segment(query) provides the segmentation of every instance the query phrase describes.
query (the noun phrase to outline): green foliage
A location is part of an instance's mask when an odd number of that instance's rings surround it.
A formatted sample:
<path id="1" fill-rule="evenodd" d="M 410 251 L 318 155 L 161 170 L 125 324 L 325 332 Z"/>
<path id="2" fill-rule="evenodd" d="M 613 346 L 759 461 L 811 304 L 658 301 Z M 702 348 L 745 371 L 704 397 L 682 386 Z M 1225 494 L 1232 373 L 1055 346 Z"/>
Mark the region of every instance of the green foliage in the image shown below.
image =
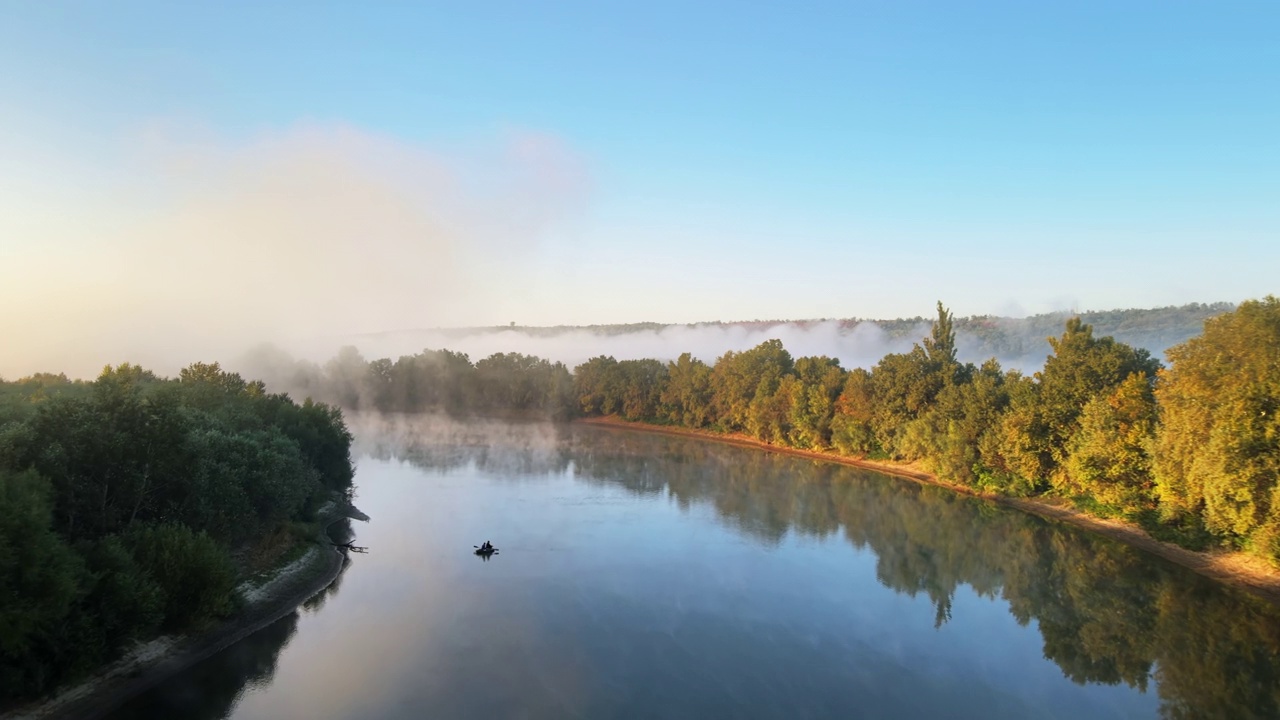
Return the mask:
<path id="1" fill-rule="evenodd" d="M 857 456 L 919 461 L 940 477 L 987 491 L 1023 497 L 1052 491 L 1100 514 L 1117 514 L 1138 520 L 1156 535 L 1201 547 L 1207 529 L 1222 544 L 1274 558 L 1280 545 L 1280 522 L 1274 509 L 1280 501 L 1280 428 L 1277 424 L 1280 390 L 1274 358 L 1280 355 L 1280 303 L 1272 297 L 1223 314 L 1225 306 L 1175 308 L 1177 316 L 1211 317 L 1204 335 L 1170 351 L 1173 367 L 1162 374 L 1158 392 L 1151 390 L 1161 365 L 1146 351 L 1095 333 L 1080 317 L 1066 319 L 1061 336 L 1048 339 L 1052 353 L 1033 377 L 1003 371 L 993 359 L 978 367 L 957 362 L 955 334 L 958 323 L 941 303 L 929 335 L 908 352 L 887 355 L 871 370 L 844 371 L 831 358 L 792 358 L 776 339 L 742 353 L 728 352 L 709 368 L 687 354 L 669 365 L 659 393 L 661 419 L 689 426 L 744 432 L 767 442 L 798 448 L 827 449 Z M 640 387 L 613 358 L 597 358 L 576 369 L 579 409 L 586 414 L 622 414 L 626 395 L 651 396 L 653 379 Z M 1110 325 L 1128 316 L 1092 314 Z M 1163 521 L 1151 520 L 1157 499 Z"/>
<path id="2" fill-rule="evenodd" d="M 982 448 L 990 443 L 998 421 L 1009 403 L 1009 394 L 1005 385 L 1006 377 L 995 360 L 989 360 L 979 369 L 968 367 L 956 369 L 970 381 L 957 383 L 953 379 L 945 383 L 933 406 L 908 426 L 902 442 L 909 455 L 923 459 L 929 469 L 943 479 L 973 486 L 984 469 Z"/>
<path id="3" fill-rule="evenodd" d="M 872 424 L 875 406 L 875 392 L 872 382 L 872 373 L 860 368 L 855 368 L 848 373 L 844 385 L 835 405 L 832 423 L 832 443 L 837 451 L 848 455 L 873 456 L 881 454 L 881 449 Z"/>
<path id="4" fill-rule="evenodd" d="M 824 450 L 832 446 L 832 427 L 837 401 L 845 385 L 846 372 L 835 358 L 821 357 L 800 357 L 795 364 L 795 381 L 787 391 L 788 423 L 790 429 L 784 441 L 791 446 L 808 449 Z"/>
<path id="5" fill-rule="evenodd" d="M 1156 393 L 1163 418 L 1157 434 L 1155 458 L 1155 482 L 1162 515 L 1169 520 L 1198 515 L 1208 530 L 1231 544 L 1246 547 L 1273 560 L 1280 560 L 1275 538 L 1280 534 L 1280 381 L 1280 300 L 1270 295 L 1262 301 L 1243 302 L 1237 310 L 1206 321 L 1203 335 L 1168 351 L 1173 365 L 1161 374 Z"/>
<path id="6" fill-rule="evenodd" d="M 1090 495 L 1100 503 L 1117 508 L 1124 514 L 1130 515 L 1151 507 L 1154 501 L 1150 451 L 1154 440 L 1157 412 L 1151 383 L 1146 376 L 1136 373 L 1131 375 L 1108 395 L 1095 397 L 1087 403 L 1080 417 L 1080 430 L 1070 439 L 1064 484 L 1068 492 Z"/>
<path id="7" fill-rule="evenodd" d="M 208 534 L 195 532 L 185 525 L 173 523 L 154 525 L 135 525 L 121 539 L 131 552 L 139 568 L 157 582 L 163 595 L 165 624 L 170 629 L 181 629 L 202 618 L 222 615 L 230 610 L 236 573 L 229 556 Z"/>
<path id="8" fill-rule="evenodd" d="M 717 361 L 711 372 L 712 406 L 721 426 L 731 431 L 755 430 L 757 435 L 770 426 L 770 418 L 764 417 L 774 408 L 769 399 L 777 390 L 783 376 L 791 373 L 794 365 L 792 357 L 777 339 L 765 341 L 753 349 L 738 353 L 728 352 Z M 753 419 L 753 404 L 757 416 Z"/>
<path id="9" fill-rule="evenodd" d="M 59 376 L 38 376 L 0 385 L 0 551 L 0 698 L 28 697 L 46 692 L 110 659 L 134 639 L 147 638 L 161 627 L 178 630 L 230 610 L 236 573 L 228 552 L 305 516 L 326 494 L 351 491 L 350 435 L 337 408 L 309 401 L 300 406 L 214 364 L 195 364 L 183 370 L 177 380 L 166 380 L 129 364 L 106 368 L 93 383 L 72 383 Z"/>
<path id="10" fill-rule="evenodd" d="M 610 415 L 618 413 L 621 409 L 622 401 L 621 372 L 615 359 L 607 356 L 599 356 L 589 360 L 576 368 L 574 372 L 574 390 L 579 410 L 585 415 Z"/>
<path id="11" fill-rule="evenodd" d="M 1065 441 L 1074 431 L 1076 422 L 1085 405 L 1099 395 L 1115 388 L 1128 377 L 1136 373 L 1152 378 L 1161 366 L 1148 352 L 1117 342 L 1112 337 L 1094 338 L 1091 326 L 1082 323 L 1078 317 L 1067 321 L 1063 335 L 1049 340 L 1054 352 L 1046 361 L 1043 370 L 1037 374 L 1041 391 L 1040 399 L 1049 429 L 1055 440 Z M 1056 456 L 1060 456 L 1061 450 L 1056 445 L 1053 449 Z"/>
<path id="12" fill-rule="evenodd" d="M 529 412 L 556 417 L 604 415 L 745 434 L 772 444 L 872 458 L 917 462 L 941 478 L 989 492 L 1018 496 L 1053 493 L 1096 511 L 1136 518 L 1157 535 L 1242 548 L 1275 559 L 1280 541 L 1280 419 L 1280 384 L 1274 360 L 1280 353 L 1280 302 L 1271 297 L 1235 308 L 1226 304 L 1036 316 L 1016 320 L 987 317 L 957 318 L 939 301 L 930 330 L 907 352 L 885 355 L 872 369 L 844 370 L 834 358 L 793 358 L 776 338 L 742 352 L 727 352 L 710 366 L 686 353 L 673 362 L 593 357 L 572 372 L 537 358 L 501 352 L 472 365 L 466 355 L 432 350 L 402 358 L 367 361 L 353 348 L 345 348 L 324 367 L 267 357 L 285 383 L 341 407 L 398 411 Z M 55 480 L 75 470 L 82 492 L 68 507 L 66 521 L 85 516 L 106 485 L 87 470 L 97 449 L 77 436 L 32 439 L 23 427 L 0 429 L 0 458 L 39 447 L 37 468 Z M 325 488 L 343 490 L 350 482 L 343 438 L 322 434 L 345 431 L 338 416 L 316 417 L 316 430 L 289 413 L 337 413 L 327 405 L 313 409 L 279 411 L 281 429 L 296 443 Z M 222 375 L 216 366 L 192 366 L 182 378 L 218 389 L 202 391 L 195 405 L 216 414 L 229 433 L 260 429 L 211 399 L 248 395 L 251 385 Z M 1048 355 L 1040 372 L 1028 377 L 990 360 L 978 367 L 957 360 L 957 333 L 985 351 L 1026 359 Z M 902 340 L 919 331 L 924 317 L 875 323 L 889 337 Z M 1167 370 L 1133 341 L 1156 348 L 1183 341 L 1168 353 L 1173 365 Z M 208 482 L 225 494 L 226 507 L 249 503 L 233 484 Z M 51 376 L 23 387 L 28 398 L 66 383 Z M 133 369 L 115 371 L 125 385 L 155 382 Z M 107 491 L 111 497 L 135 497 L 141 490 L 117 483 Z M 591 330 L 610 334 L 657 327 L 605 326 Z M 781 323 L 758 321 L 735 325 L 761 332 Z M 567 329 L 522 329 L 543 336 Z M 272 497 L 291 508 L 297 496 Z M 201 478 L 233 476 L 205 469 Z M 1193 337 L 1203 321 L 1205 335 Z"/>
<path id="13" fill-rule="evenodd" d="M 661 393 L 668 380 L 667 366 L 656 360 L 646 359 L 642 360 L 629 360 L 618 363 L 622 386 L 621 411 L 623 417 L 629 420 L 650 420 L 658 418 L 661 405 Z"/>
<path id="14" fill-rule="evenodd" d="M 9 697 L 28 692 L 46 690 L 62 675 L 55 646 L 64 623 L 76 601 L 79 587 L 84 579 L 83 562 L 52 528 L 52 486 L 33 471 L 17 473 L 0 469 L 0 658 L 0 692 Z"/>
<path id="15" fill-rule="evenodd" d="M 148 637 L 158 628 L 165 617 L 166 593 L 152 573 L 142 566 L 118 536 L 109 536 L 95 543 L 85 557 L 92 578 L 82 606 L 89 617 L 97 618 L 102 623 L 98 630 L 102 643 L 100 657 L 106 658 L 121 648 L 131 639 Z"/>
<path id="16" fill-rule="evenodd" d="M 1067 467 L 1068 457 L 1081 430 L 1081 415 L 1092 401 L 1106 398 L 1127 379 L 1136 375 L 1135 386 L 1150 382 L 1160 365 L 1145 350 L 1132 348 L 1109 337 L 1095 338 L 1091 327 L 1076 318 L 1067 321 L 1063 336 L 1049 339 L 1055 353 L 1047 359 L 1043 370 L 1035 375 L 1034 384 L 1011 388 L 1009 410 L 1001 420 L 998 436 L 991 448 L 999 469 L 1040 484 L 1046 481 L 1057 490 L 1068 495 L 1080 489 L 1079 482 L 1073 482 Z M 1082 457 L 1076 469 L 1091 478 L 1102 478 Z M 1095 436 L 1106 422 L 1094 416 L 1091 432 Z"/>
<path id="17" fill-rule="evenodd" d="M 476 363 L 474 373 L 475 395 L 471 405 L 474 409 L 491 411 L 498 410 L 530 411 L 534 410 L 549 414 L 555 414 L 573 383 L 568 369 L 561 363 L 553 363 L 536 357 L 513 353 L 497 353 Z"/>
<path id="18" fill-rule="evenodd" d="M 665 418 L 672 422 L 692 428 L 703 428 L 710 422 L 713 413 L 711 401 L 711 368 L 701 361 L 694 358 L 687 352 L 667 365 L 667 383 L 660 393 L 659 398 Z"/>
<path id="19" fill-rule="evenodd" d="M 178 517 L 192 527 L 202 528 L 214 536 L 232 542 L 242 541 L 282 522 L 299 515 L 308 499 L 322 490 L 316 470 L 307 464 L 296 443 L 277 428 L 264 431 L 230 432 L 215 425 L 192 432 L 189 441 L 195 460 L 189 470 L 191 492 L 184 494 L 176 508 Z"/>

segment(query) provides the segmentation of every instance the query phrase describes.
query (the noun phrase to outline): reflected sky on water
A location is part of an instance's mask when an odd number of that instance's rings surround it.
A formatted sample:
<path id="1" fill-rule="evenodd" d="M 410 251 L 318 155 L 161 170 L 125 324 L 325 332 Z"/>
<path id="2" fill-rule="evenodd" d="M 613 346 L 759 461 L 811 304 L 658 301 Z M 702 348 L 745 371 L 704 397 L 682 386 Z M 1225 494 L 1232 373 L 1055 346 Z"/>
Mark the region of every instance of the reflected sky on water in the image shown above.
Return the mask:
<path id="1" fill-rule="evenodd" d="M 369 554 L 356 556 L 338 586 L 312 605 L 130 702 L 112 718 L 306 718 L 895 717 L 1273 717 L 1280 705 L 1280 623 L 1273 608 L 1119 544 L 952 493 L 853 468 L 713 443 L 592 427 L 356 417 L 359 506 L 374 519 L 353 527 Z M 471 551 L 486 539 L 501 550 L 487 563 Z"/>

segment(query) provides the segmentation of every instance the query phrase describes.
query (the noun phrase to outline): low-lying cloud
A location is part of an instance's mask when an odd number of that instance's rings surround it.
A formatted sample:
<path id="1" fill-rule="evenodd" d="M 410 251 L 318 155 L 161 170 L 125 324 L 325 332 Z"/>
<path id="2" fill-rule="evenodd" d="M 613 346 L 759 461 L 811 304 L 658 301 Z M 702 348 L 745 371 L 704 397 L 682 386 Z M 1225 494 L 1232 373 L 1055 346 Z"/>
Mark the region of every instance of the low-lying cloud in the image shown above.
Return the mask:
<path id="1" fill-rule="evenodd" d="M 921 324 L 918 332 L 910 332 L 901 337 L 892 337 L 874 323 L 864 322 L 847 329 L 837 320 L 808 323 L 783 323 L 766 325 L 730 324 L 675 325 L 618 333 L 602 333 L 580 328 L 557 332 L 504 329 L 465 333 L 441 330 L 404 331 L 343 338 L 342 344 L 354 346 L 368 359 L 414 354 L 425 349 L 447 349 L 468 354 L 473 361 L 501 352 L 518 352 L 560 362 L 573 367 L 593 357 L 604 355 L 620 360 L 650 358 L 669 361 L 686 352 L 710 364 L 726 352 L 747 350 L 769 339 L 779 339 L 794 357 L 821 355 L 839 358 L 845 367 L 870 367 L 889 352 L 905 352 L 929 331 L 929 324 Z M 318 363 L 333 357 L 336 347 L 331 339 L 326 342 L 305 342 L 284 350 Z"/>
<path id="2" fill-rule="evenodd" d="M 524 269 L 546 231 L 577 212 L 588 187 L 582 161 L 556 138 L 531 132 L 510 132 L 469 153 L 448 153 L 344 125 L 301 125 L 241 142 L 209 141 L 157 130 L 139 142 L 108 187 L 98 188 L 111 209 L 79 207 L 69 198 L 46 215 L 9 223 L 24 235 L 5 244 L 0 270 L 0 374 L 8 378 L 43 370 L 90 377 L 105 364 L 132 361 L 168 373 L 194 360 L 224 359 L 256 343 L 438 324 L 486 322 L 486 300 L 522 286 Z"/>

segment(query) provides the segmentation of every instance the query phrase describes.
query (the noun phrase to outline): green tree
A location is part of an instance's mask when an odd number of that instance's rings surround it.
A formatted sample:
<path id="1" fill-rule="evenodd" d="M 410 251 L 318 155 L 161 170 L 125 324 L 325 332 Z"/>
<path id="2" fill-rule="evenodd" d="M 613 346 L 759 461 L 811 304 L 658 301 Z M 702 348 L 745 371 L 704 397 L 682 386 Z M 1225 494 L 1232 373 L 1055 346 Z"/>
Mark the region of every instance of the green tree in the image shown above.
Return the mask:
<path id="1" fill-rule="evenodd" d="M 831 442 L 839 452 L 850 455 L 873 456 L 880 454 L 881 450 L 873 425 L 875 402 L 874 389 L 871 372 L 861 368 L 856 368 L 848 372 L 841 392 L 835 403 L 831 428 Z"/>
<path id="2" fill-rule="evenodd" d="M 937 306 L 937 320 L 932 324 L 930 336 L 923 341 L 923 347 L 930 363 L 937 373 L 953 372 L 959 364 L 957 358 L 953 315 L 938 301 Z"/>
<path id="3" fill-rule="evenodd" d="M 156 525 L 139 525 L 132 528 L 121 538 L 140 568 L 156 581 L 164 595 L 164 626 L 170 629 L 181 629 L 204 617 L 222 615 L 231 610 L 235 571 L 228 554 L 207 534 L 195 532 L 182 524 L 167 523 Z"/>
<path id="4" fill-rule="evenodd" d="M 872 371 L 872 394 L 875 398 L 871 422 L 878 446 L 891 457 L 908 460 L 920 459 L 932 441 L 929 421 L 918 422 L 933 410 L 939 394 L 946 387 L 964 382 L 966 369 L 956 361 L 955 335 L 951 313 L 939 302 L 937 306 L 938 316 L 931 328 L 930 335 L 906 353 L 885 355 Z"/>
<path id="5" fill-rule="evenodd" d="M 786 404 L 789 408 L 787 444 L 795 447 L 813 449 L 825 449 L 831 446 L 831 429 L 837 399 L 843 390 L 846 374 L 837 359 L 824 356 L 798 358 L 795 363 L 796 383 L 785 391 L 788 397 Z"/>
<path id="6" fill-rule="evenodd" d="M 901 443 L 907 455 L 922 458 L 926 466 L 941 478 L 968 485 L 976 484 L 987 471 L 982 461 L 981 449 L 989 436 L 996 432 L 998 424 L 1009 403 L 1009 394 L 1005 386 L 1006 378 L 997 361 L 990 359 L 980 369 L 964 368 L 955 373 L 965 381 L 959 383 L 947 382 L 939 393 L 932 407 L 906 427 Z"/>
<path id="7" fill-rule="evenodd" d="M 91 653 L 95 663 L 107 659 L 126 646 L 130 640 L 150 637 L 163 621 L 165 596 L 160 586 L 137 562 L 117 536 L 109 536 L 94 544 L 85 556 L 90 576 L 85 596 L 76 612 L 99 621 L 99 626 L 80 636 L 81 651 L 88 651 L 85 642 L 90 639 L 97 644 L 96 652 Z"/>
<path id="8" fill-rule="evenodd" d="M 1009 400 L 1006 410 L 999 416 L 993 429 L 980 443 L 979 449 L 985 471 L 982 480 L 984 484 L 998 490 L 1021 496 L 1043 491 L 1049 488 L 1047 478 L 1053 466 L 1054 458 L 1051 448 L 1051 433 L 1045 416 L 1040 407 L 1040 386 L 1034 378 L 1022 376 L 1015 371 L 1006 377 L 1005 385 Z"/>
<path id="9" fill-rule="evenodd" d="M 17 473 L 0 470 L 0 561 L 0 692 L 5 698 L 46 691 L 61 678 L 64 669 L 59 662 L 59 633 L 77 598 L 84 571 L 82 561 L 52 529 L 52 486 L 33 471 Z"/>
<path id="10" fill-rule="evenodd" d="M 55 513 L 58 529 L 72 538 L 95 537 L 112 533 L 137 520 L 146 520 L 159 510 L 155 499 L 180 478 L 188 462 L 185 443 L 187 425 L 179 407 L 179 398 L 170 393 L 150 392 L 158 384 L 134 367 L 125 366 L 107 371 L 94 383 L 92 394 L 86 397 L 57 397 L 40 404 L 30 423 L 30 444 L 19 466 L 33 465 L 57 487 Z"/>
<path id="11" fill-rule="evenodd" d="M 718 360 L 712 370 L 711 379 L 712 403 L 716 419 L 726 430 L 737 431 L 747 430 L 751 422 L 753 401 L 762 413 L 784 376 L 792 373 L 794 366 L 793 359 L 783 346 L 780 340 L 772 339 L 744 352 L 728 352 Z"/>
<path id="12" fill-rule="evenodd" d="M 621 395 L 621 413 L 627 420 L 652 420 L 658 417 L 662 393 L 668 381 L 667 367 L 659 361 L 650 359 L 643 360 L 629 360 L 618 363 L 619 381 L 622 388 Z"/>
<path id="13" fill-rule="evenodd" d="M 1156 435 L 1155 480 L 1162 514 L 1167 518 L 1200 517 L 1209 530 L 1265 556 L 1280 559 L 1280 480 L 1280 363 L 1280 300 L 1271 295 L 1263 300 L 1243 302 L 1235 311 L 1206 320 L 1203 335 L 1167 351 L 1172 365 L 1161 374 L 1156 394 L 1163 419 Z"/>
<path id="14" fill-rule="evenodd" d="M 622 406 L 622 377 L 616 360 L 609 356 L 597 356 L 578 366 L 574 372 L 574 390 L 580 410 L 587 415 L 610 415 L 619 412 Z"/>
<path id="15" fill-rule="evenodd" d="M 1046 360 L 1043 370 L 1035 374 L 1035 391 L 1012 393 L 1009 413 L 1002 420 L 1000 451 L 1005 465 L 1026 480 L 1037 485 L 1044 481 L 1063 491 L 1070 492 L 1070 482 L 1065 469 L 1070 443 L 1080 429 L 1080 416 L 1091 400 L 1109 395 L 1129 377 L 1136 374 L 1149 381 L 1161 366 L 1146 350 L 1133 348 L 1110 337 L 1094 338 L 1091 327 L 1075 317 L 1067 321 L 1063 335 L 1049 340 L 1053 353 Z"/>
<path id="16" fill-rule="evenodd" d="M 676 361 L 667 364 L 668 381 L 659 398 L 666 416 L 670 421 L 687 427 L 698 428 L 704 427 L 710 423 L 712 414 L 710 377 L 711 368 L 687 352 L 680 355 Z"/>
<path id="17" fill-rule="evenodd" d="M 1144 375 L 1136 373 L 1131 375 L 1108 395 L 1095 397 L 1085 407 L 1080 418 L 1080 429 L 1069 441 L 1064 487 L 1074 494 L 1091 496 L 1101 503 L 1126 514 L 1133 514 L 1151 507 L 1154 499 L 1150 452 L 1154 438 L 1157 411 L 1151 381 Z"/>

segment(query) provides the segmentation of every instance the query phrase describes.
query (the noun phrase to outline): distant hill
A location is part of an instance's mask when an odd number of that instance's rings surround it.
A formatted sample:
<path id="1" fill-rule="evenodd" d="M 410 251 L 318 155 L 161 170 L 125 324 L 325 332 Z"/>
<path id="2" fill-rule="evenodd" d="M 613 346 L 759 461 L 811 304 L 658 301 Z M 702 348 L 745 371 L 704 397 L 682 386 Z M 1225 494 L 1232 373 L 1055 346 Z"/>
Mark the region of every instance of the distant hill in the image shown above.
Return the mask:
<path id="1" fill-rule="evenodd" d="M 1051 351 L 1046 338 L 1061 335 L 1066 320 L 1077 315 L 1094 329 L 1095 336 L 1110 336 L 1129 345 L 1144 348 L 1161 359 L 1165 350 L 1201 334 L 1205 320 L 1235 309 L 1234 303 L 1219 302 L 1207 304 L 1202 303 L 1147 309 L 1130 309 L 1072 313 L 1064 311 L 1021 318 L 1006 318 L 983 316 L 963 318 L 956 323 L 957 332 L 972 346 L 966 348 L 968 354 L 1006 358 L 1022 358 L 1038 362 Z"/>
<path id="2" fill-rule="evenodd" d="M 1093 327 L 1096 336 L 1113 336 L 1119 341 L 1148 350 L 1158 357 L 1168 348 L 1200 334 L 1206 319 L 1234 309 L 1234 303 L 1218 302 L 1143 309 L 1124 309 L 1076 313 L 1062 311 L 1017 318 L 986 315 L 957 318 L 956 325 L 961 354 L 967 360 L 978 362 L 989 357 L 998 357 L 1004 365 L 1038 367 L 1050 350 L 1047 338 L 1061 334 L 1066 320 L 1077 315 Z M 614 338 L 631 334 L 660 332 L 671 328 L 704 329 L 741 329 L 757 334 L 785 326 L 802 328 L 833 324 L 844 334 L 865 323 L 876 325 L 889 339 L 908 341 L 922 337 L 933 317 L 914 317 L 888 320 L 857 319 L 761 320 L 730 322 L 709 322 L 672 325 L 652 322 L 621 324 L 543 327 L 518 325 L 441 329 L 432 331 L 444 338 L 465 338 L 487 333 L 512 332 L 534 338 L 552 338 L 563 335 L 587 333 Z"/>

